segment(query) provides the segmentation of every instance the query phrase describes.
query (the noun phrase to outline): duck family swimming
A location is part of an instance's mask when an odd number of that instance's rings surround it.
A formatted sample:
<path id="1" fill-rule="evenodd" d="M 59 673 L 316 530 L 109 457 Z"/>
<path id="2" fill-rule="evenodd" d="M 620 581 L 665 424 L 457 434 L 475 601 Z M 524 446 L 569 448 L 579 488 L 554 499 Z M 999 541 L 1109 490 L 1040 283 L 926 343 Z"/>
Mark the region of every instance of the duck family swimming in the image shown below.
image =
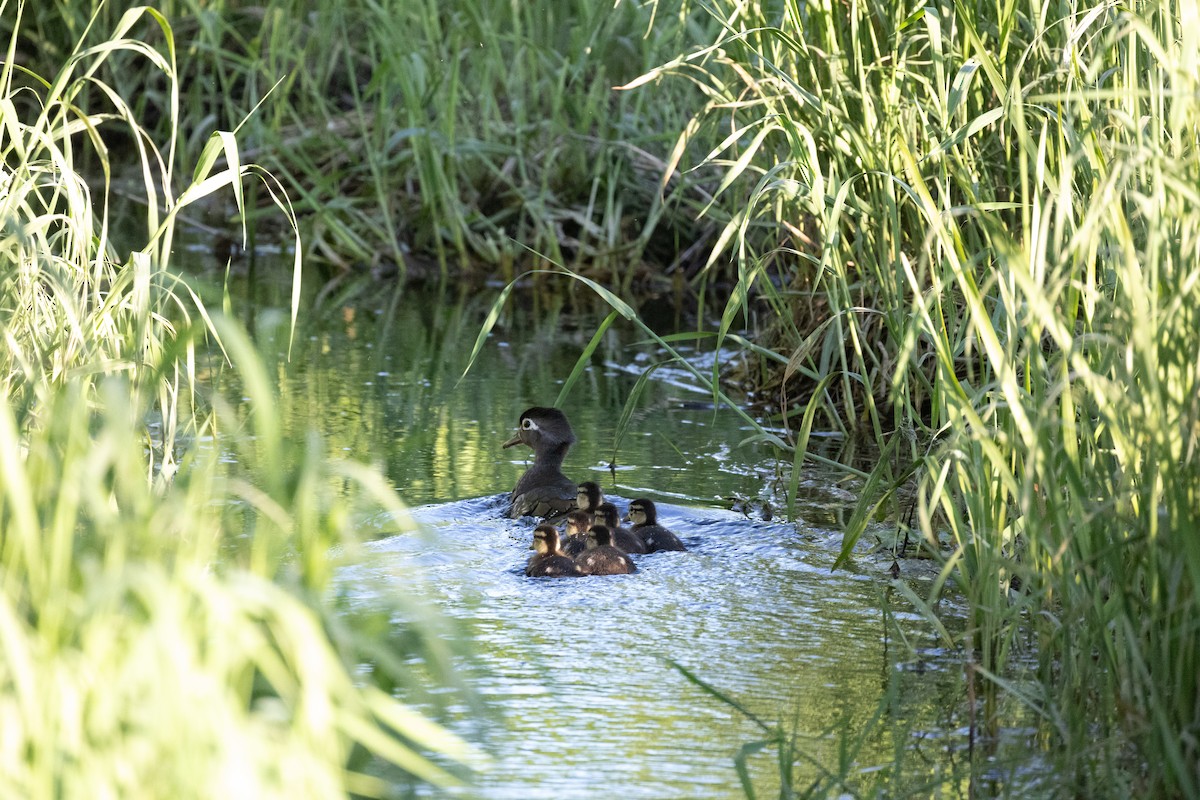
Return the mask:
<path id="1" fill-rule="evenodd" d="M 519 479 L 510 496 L 509 516 L 514 519 L 527 516 L 544 518 L 543 522 L 535 528 L 532 549 L 538 551 L 529 560 L 524 573 L 531 577 L 565 577 L 589 574 L 602 575 L 634 573 L 638 569 L 628 555 L 687 549 L 677 536 L 657 522 L 657 510 L 652 500 L 640 498 L 630 503 L 628 517 L 633 529 L 621 528 L 619 512 L 614 504 L 605 500 L 600 486 L 591 480 L 575 485 L 562 471 L 562 464 L 576 438 L 565 413 L 553 407 L 532 407 L 521 414 L 516 433 L 502 445 L 505 449 L 522 443 L 533 450 L 534 462 Z M 565 540 L 555 523 L 561 521 L 567 526 Z"/>

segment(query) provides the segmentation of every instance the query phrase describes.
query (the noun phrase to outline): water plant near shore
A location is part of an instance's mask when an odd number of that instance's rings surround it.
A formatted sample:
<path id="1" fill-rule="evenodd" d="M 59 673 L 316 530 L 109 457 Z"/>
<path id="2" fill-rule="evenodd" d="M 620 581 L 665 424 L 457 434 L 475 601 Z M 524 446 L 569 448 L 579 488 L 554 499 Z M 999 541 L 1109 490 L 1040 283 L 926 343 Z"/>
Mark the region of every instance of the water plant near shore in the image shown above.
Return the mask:
<path id="1" fill-rule="evenodd" d="M 123 13 L 103 44 L 70 52 L 58 73 L 47 79 L 15 64 L 16 36 L 10 37 L 0 74 L 0 382 L 0 693 L 6 745 L 0 759 L 0 782 L 16 797 L 387 796 L 401 783 L 458 783 L 471 748 L 392 696 L 421 689 L 403 656 L 418 655 L 435 683 L 449 682 L 450 635 L 420 604 L 394 599 L 408 626 L 403 637 L 388 635 L 392 622 L 342 607 L 332 580 L 339 562 L 356 556 L 356 522 L 368 513 L 402 523 L 404 510 L 389 486 L 364 466 L 327 463 L 317 441 L 286 442 L 275 421 L 278 398 L 245 333 L 209 311 L 172 269 L 174 229 L 184 208 L 215 191 L 226 189 L 242 210 L 242 180 L 263 180 L 287 220 L 287 202 L 266 174 L 242 162 L 231 134 L 214 134 L 178 195 L 174 119 L 165 146 L 138 123 L 127 99 L 95 76 L 107 58 L 145 58 L 176 97 L 173 34 L 166 18 L 147 8 Z M 106 142 L 116 125 L 135 147 L 146 204 L 143 245 L 128 255 L 119 254 L 110 234 L 111 164 Z M 205 389 L 204 375 L 217 368 L 196 355 L 201 336 L 218 342 L 250 399 L 239 412 Z M 160 51 L 127 37 L 136 25 L 151 25 L 166 44 Z M 96 160 L 106 181 L 94 188 L 79 174 L 80 160 Z M 105 112 L 79 104 L 84 86 L 106 98 Z M 375 761 L 400 770 L 385 782 Z"/>

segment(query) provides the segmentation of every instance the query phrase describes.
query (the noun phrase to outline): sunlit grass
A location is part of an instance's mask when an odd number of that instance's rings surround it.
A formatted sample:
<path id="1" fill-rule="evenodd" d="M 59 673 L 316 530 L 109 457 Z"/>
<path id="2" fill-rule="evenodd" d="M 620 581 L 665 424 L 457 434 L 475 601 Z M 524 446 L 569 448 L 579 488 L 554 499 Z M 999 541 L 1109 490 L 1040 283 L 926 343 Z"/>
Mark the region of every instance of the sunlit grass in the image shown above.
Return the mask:
<path id="1" fill-rule="evenodd" d="M 715 45 L 682 56 L 646 77 L 679 73 L 702 85 L 710 100 L 684 135 L 716 143 L 707 162 L 726 169 L 728 192 L 744 192 L 746 211 L 727 225 L 719 246 L 738 260 L 740 280 L 721 327 L 730 329 L 757 293 L 773 307 L 775 346 L 787 359 L 787 368 L 772 370 L 782 416 L 850 436 L 866 432 L 885 454 L 868 486 L 882 489 L 919 477 L 919 529 L 972 604 L 972 624 L 964 641 L 980 693 L 980 731 L 1003 725 L 994 700 L 1024 629 L 1039 640 L 1041 693 L 1020 695 L 1046 719 L 1073 785 L 1087 794 L 1192 796 L 1200 791 L 1196 630 L 1200 555 L 1197 546 L 1200 341 L 1195 316 L 1200 269 L 1196 3 L 1060 8 L 1030 4 L 979 6 L 943 3 L 917 9 L 883 2 L 827 7 L 789 3 L 719 5 L 726 29 Z M 846 557 L 872 515 L 861 513 L 847 534 Z"/>
<path id="2" fill-rule="evenodd" d="M 185 181 L 176 166 L 174 103 L 166 143 L 139 125 L 126 97 L 96 78 L 107 59 L 145 59 L 173 99 L 178 87 L 171 26 L 157 12 L 137 8 L 124 13 L 102 43 L 66 54 L 60 71 L 47 79 L 15 64 L 17 36 L 9 39 L 0 78 L 0 502 L 0 784 L 14 797 L 269 797 L 390 796 L 411 782 L 459 783 L 471 748 L 401 703 L 393 693 L 420 697 L 420 681 L 451 682 L 452 635 L 416 601 L 388 592 L 409 630 L 393 637 L 384 602 L 374 615 L 340 609 L 337 567 L 359 557 L 356 528 L 369 515 L 405 529 L 403 506 L 379 475 L 358 465 L 326 463 L 318 440 L 285 440 L 278 425 L 276 390 L 244 332 L 207 310 L 171 270 L 175 229 L 181 210 L 223 189 L 242 211 L 242 180 L 258 180 L 277 199 L 277 213 L 295 229 L 286 200 L 268 175 L 242 162 L 232 134 L 214 134 Z M 134 252 L 119 252 L 109 233 L 113 141 L 132 147 L 146 199 L 142 245 Z M 246 400 L 230 407 L 201 387 L 210 362 L 196 354 L 213 346 L 240 378 Z M 163 43 L 160 50 L 124 37 L 136 26 L 149 24 Z M 78 163 L 98 164 L 102 182 L 85 182 Z M 2 3 L 4 18 L 19 27 L 22 4 Z M 403 777 L 382 780 L 380 763 L 393 765 Z M 422 675 L 404 664 L 418 657 Z"/>

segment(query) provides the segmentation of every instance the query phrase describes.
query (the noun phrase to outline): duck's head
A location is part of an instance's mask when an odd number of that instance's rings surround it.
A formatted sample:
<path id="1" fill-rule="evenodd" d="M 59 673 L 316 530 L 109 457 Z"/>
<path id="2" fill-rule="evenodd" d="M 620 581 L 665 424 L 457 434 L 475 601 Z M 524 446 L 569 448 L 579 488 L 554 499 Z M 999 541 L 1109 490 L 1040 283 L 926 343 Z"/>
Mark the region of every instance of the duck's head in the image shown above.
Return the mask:
<path id="1" fill-rule="evenodd" d="M 594 510 L 599 504 L 602 498 L 602 491 L 600 487 L 597 483 L 590 481 L 586 481 L 578 485 L 576 503 L 578 508 L 584 510 Z"/>
<path id="2" fill-rule="evenodd" d="M 577 509 L 568 514 L 565 521 L 568 535 L 574 535 L 587 532 L 591 529 L 593 522 L 592 516 L 581 510 Z"/>
<path id="3" fill-rule="evenodd" d="M 564 413 L 559 409 L 547 407 L 533 407 L 521 414 L 518 427 L 514 435 L 502 445 L 505 449 L 520 444 L 524 444 L 532 448 L 535 454 L 569 446 L 575 442 L 576 438 Z"/>
<path id="4" fill-rule="evenodd" d="M 589 550 L 601 546 L 611 546 L 612 542 L 612 535 L 610 530 L 607 526 L 601 525 L 594 525 L 588 533 L 588 540 L 587 545 Z"/>
<path id="5" fill-rule="evenodd" d="M 542 524 L 535 528 L 533 534 L 533 542 L 529 549 L 535 550 L 540 554 L 553 553 L 559 549 L 560 538 L 558 529 L 554 526 L 550 524 Z"/>
<path id="6" fill-rule="evenodd" d="M 619 513 L 615 505 L 610 502 L 605 502 L 600 504 L 596 507 L 595 520 L 597 524 L 602 524 L 610 528 L 618 527 L 619 523 Z"/>
<path id="7" fill-rule="evenodd" d="M 629 507 L 627 518 L 635 525 L 640 525 L 647 524 L 651 525 L 656 524 L 657 520 L 656 507 L 652 500 L 640 498 L 632 501 Z"/>

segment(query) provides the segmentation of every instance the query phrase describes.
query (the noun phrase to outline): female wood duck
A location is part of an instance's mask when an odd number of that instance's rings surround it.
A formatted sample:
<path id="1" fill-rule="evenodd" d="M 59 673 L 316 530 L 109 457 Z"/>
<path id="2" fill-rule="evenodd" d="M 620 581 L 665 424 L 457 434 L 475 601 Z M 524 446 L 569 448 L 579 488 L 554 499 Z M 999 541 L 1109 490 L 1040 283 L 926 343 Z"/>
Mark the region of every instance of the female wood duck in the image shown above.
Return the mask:
<path id="1" fill-rule="evenodd" d="M 574 561 L 586 575 L 605 575 L 628 574 L 636 572 L 637 568 L 629 556 L 612 545 L 611 532 L 605 525 L 594 525 L 588 533 L 588 549 Z"/>
<path id="2" fill-rule="evenodd" d="M 610 502 L 603 502 L 597 506 L 595 516 L 595 524 L 601 524 L 609 528 L 612 534 L 614 546 L 627 553 L 644 554 L 648 552 L 645 541 L 636 533 L 619 525 L 619 513 L 615 505 Z"/>
<path id="3" fill-rule="evenodd" d="M 530 548 L 537 551 L 528 561 L 525 570 L 525 575 L 531 577 L 570 577 L 584 574 L 574 560 L 566 556 L 559 547 L 559 530 L 551 524 L 543 524 L 534 529 L 533 542 Z"/>
<path id="4" fill-rule="evenodd" d="M 568 557 L 576 558 L 587 549 L 588 533 L 591 529 L 593 524 L 593 517 L 584 511 L 577 509 L 567 514 L 565 522 L 567 534 L 562 543 L 562 550 Z"/>
<path id="5" fill-rule="evenodd" d="M 510 517 L 534 516 L 544 518 L 565 513 L 576 506 L 577 486 L 561 472 L 561 466 L 570 446 L 577 440 L 564 413 L 558 409 L 545 407 L 533 407 L 522 413 L 516 434 L 503 444 L 504 448 L 525 444 L 534 450 L 534 462 L 519 479 L 511 494 Z"/>
<path id="6" fill-rule="evenodd" d="M 633 524 L 632 530 L 644 539 L 648 553 L 664 551 L 683 551 L 687 549 L 675 534 L 657 523 L 657 511 L 654 503 L 648 499 L 640 498 L 631 502 L 627 517 Z"/>

